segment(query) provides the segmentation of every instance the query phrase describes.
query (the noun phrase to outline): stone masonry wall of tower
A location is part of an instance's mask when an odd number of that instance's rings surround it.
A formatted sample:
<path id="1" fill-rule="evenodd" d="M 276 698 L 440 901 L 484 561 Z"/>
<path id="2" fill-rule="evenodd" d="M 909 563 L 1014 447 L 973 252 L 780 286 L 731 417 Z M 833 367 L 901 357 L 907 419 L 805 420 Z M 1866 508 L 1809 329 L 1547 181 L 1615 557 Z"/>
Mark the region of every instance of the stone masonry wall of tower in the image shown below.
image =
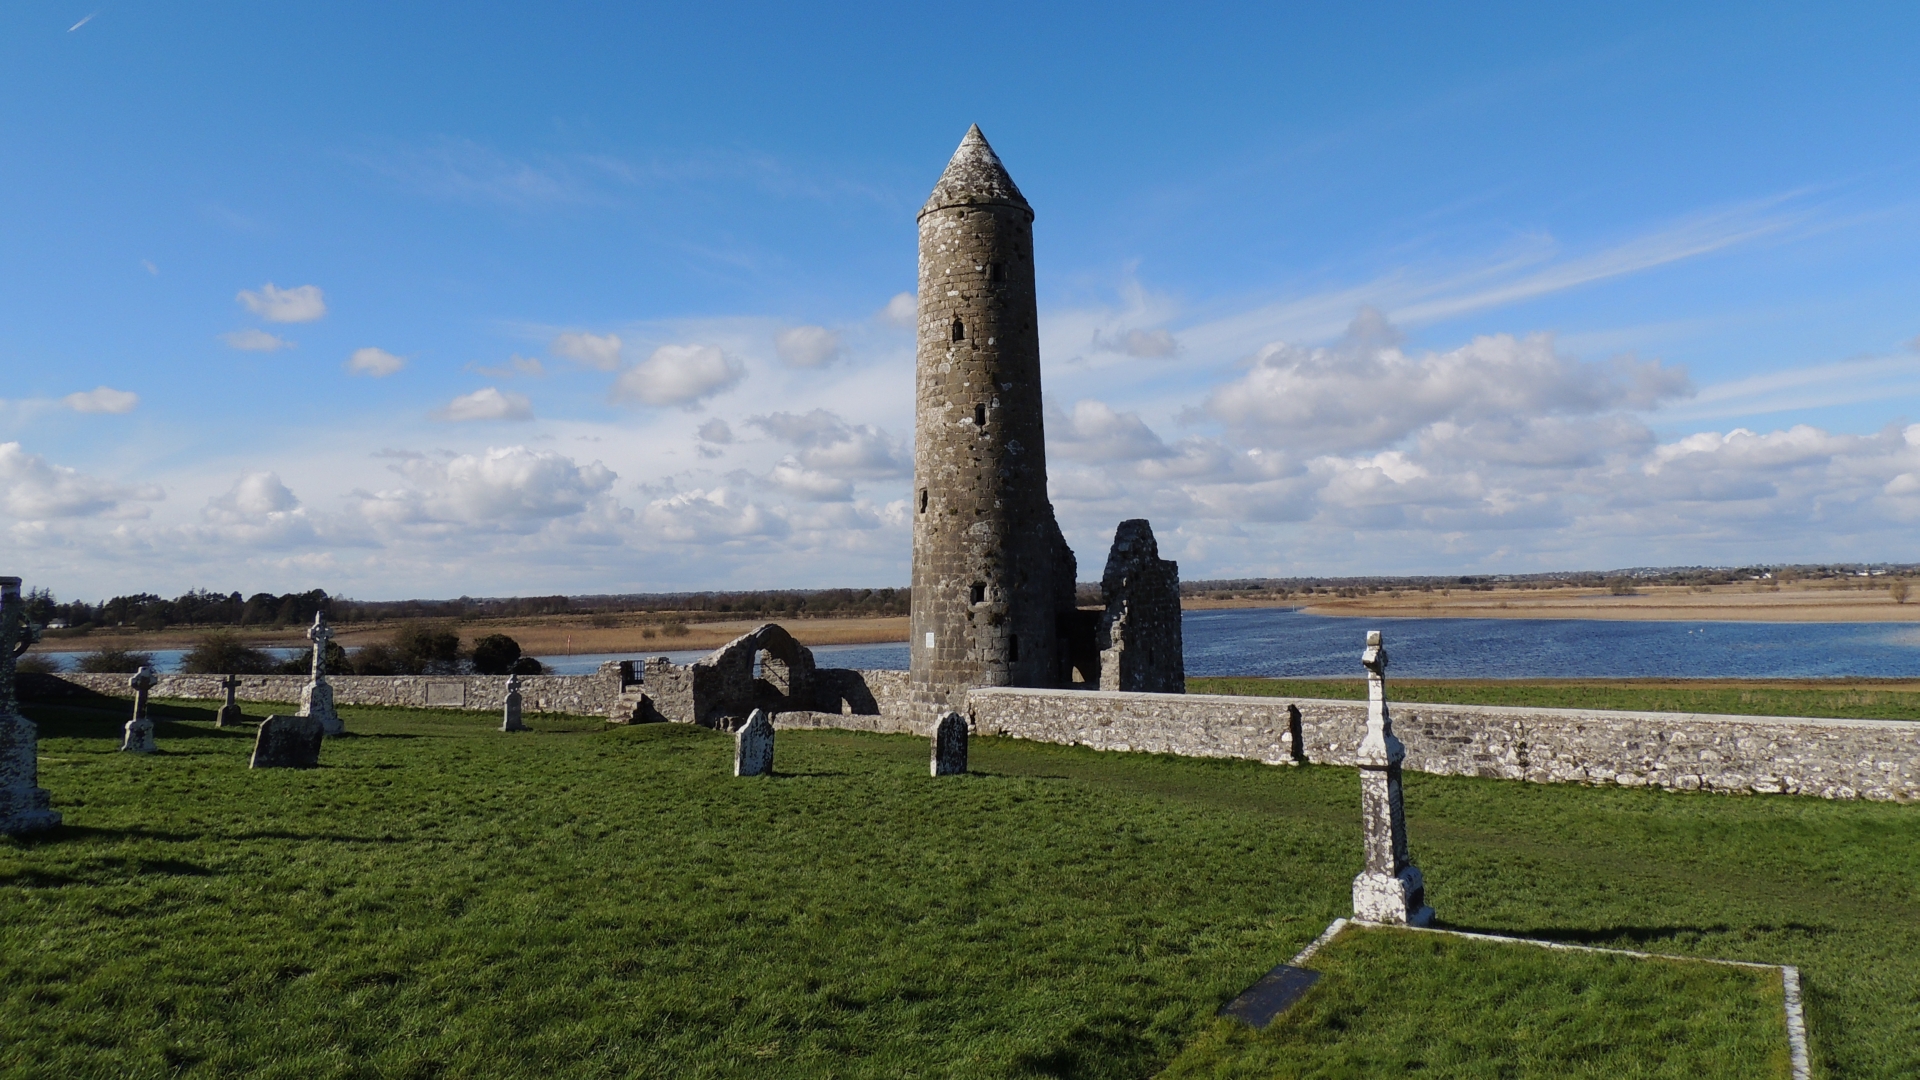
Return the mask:
<path id="1" fill-rule="evenodd" d="M 919 285 L 912 595 L 911 680 L 914 722 L 929 727 L 943 710 L 964 708 L 967 689 L 979 686 L 1051 687 L 1064 683 L 1057 608 L 1063 595 L 1070 611 L 1075 569 L 1048 500 L 1032 236 L 1032 211 L 976 127 L 970 130 L 919 217 Z"/>

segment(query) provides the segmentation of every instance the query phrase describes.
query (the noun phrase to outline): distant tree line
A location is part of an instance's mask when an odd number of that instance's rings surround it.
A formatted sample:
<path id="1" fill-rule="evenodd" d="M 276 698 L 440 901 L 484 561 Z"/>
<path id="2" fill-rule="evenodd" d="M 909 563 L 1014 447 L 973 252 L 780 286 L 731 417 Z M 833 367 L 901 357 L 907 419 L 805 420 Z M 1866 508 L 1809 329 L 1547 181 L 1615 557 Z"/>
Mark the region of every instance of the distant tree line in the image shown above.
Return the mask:
<path id="1" fill-rule="evenodd" d="M 506 634 L 490 634 L 478 638 L 470 650 L 462 648 L 460 634 L 449 626 L 410 620 L 399 625 L 389 640 L 367 644 L 349 652 L 336 641 L 329 641 L 323 660 L 326 673 L 339 675 L 540 674 L 546 670 L 536 658 L 524 656 L 518 643 Z M 189 674 L 308 674 L 312 664 L 312 649 L 295 650 L 290 656 L 248 645 L 235 631 L 223 628 L 207 633 L 180 659 L 179 672 Z M 75 657 L 74 668 L 83 673 L 130 673 L 154 663 L 153 653 L 111 645 Z M 20 671 L 54 673 L 64 669 L 61 660 L 42 653 L 30 653 L 19 661 Z"/>
<path id="2" fill-rule="evenodd" d="M 574 614 L 664 613 L 787 616 L 882 616 L 907 614 L 909 592 L 905 589 L 840 589 L 495 598 L 460 597 L 450 600 L 361 601 L 331 596 L 323 590 L 283 594 L 257 593 L 251 596 L 197 589 L 171 599 L 147 593 L 118 596 L 95 604 L 82 601 L 60 602 L 48 589 L 36 588 L 26 596 L 29 620 L 43 626 L 62 620 L 71 629 L 126 627 L 154 631 L 177 627 L 290 627 L 311 624 L 315 614 L 325 612 L 329 622 L 342 625 L 387 620 L 514 618 Z"/>

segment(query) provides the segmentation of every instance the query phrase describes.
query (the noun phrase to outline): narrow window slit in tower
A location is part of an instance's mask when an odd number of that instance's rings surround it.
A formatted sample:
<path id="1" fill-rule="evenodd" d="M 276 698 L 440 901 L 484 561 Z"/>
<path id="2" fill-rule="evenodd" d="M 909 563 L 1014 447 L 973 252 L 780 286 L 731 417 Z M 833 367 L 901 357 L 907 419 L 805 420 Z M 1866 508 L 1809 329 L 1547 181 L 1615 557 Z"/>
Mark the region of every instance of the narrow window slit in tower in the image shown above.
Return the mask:
<path id="1" fill-rule="evenodd" d="M 988 263 L 988 281 L 991 283 L 999 283 L 1005 280 L 1004 264 L 998 262 Z"/>
<path id="2" fill-rule="evenodd" d="M 986 408 L 985 404 L 976 404 L 974 418 L 975 425 L 984 429 L 986 422 Z"/>
<path id="3" fill-rule="evenodd" d="M 1018 636 L 1010 635 L 1008 639 L 1008 663 L 1017 663 L 1019 658 L 1018 651 Z"/>
<path id="4" fill-rule="evenodd" d="M 984 602 L 985 598 L 985 584 L 977 582 L 971 585 L 970 592 L 970 603 L 977 605 Z"/>
<path id="5" fill-rule="evenodd" d="M 954 341 L 960 341 L 965 340 L 965 330 L 963 320 L 957 316 L 952 323 L 951 338 Z"/>
<path id="6" fill-rule="evenodd" d="M 926 514 L 928 507 L 928 489 L 923 488 L 920 492 L 919 497 L 919 513 Z"/>

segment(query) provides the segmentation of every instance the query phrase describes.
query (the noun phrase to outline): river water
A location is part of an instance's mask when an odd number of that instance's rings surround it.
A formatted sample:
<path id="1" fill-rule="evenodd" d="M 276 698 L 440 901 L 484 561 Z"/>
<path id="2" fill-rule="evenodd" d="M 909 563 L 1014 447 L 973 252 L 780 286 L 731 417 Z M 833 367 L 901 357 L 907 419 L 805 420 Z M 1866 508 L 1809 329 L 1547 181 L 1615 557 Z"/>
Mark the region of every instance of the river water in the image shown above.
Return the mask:
<path id="1" fill-rule="evenodd" d="M 1357 677 L 1366 630 L 1383 630 L 1395 676 L 1435 678 L 1773 678 L 1920 677 L 1920 625 L 1886 623 L 1637 622 L 1627 621 L 1427 618 L 1365 619 L 1311 615 L 1290 608 L 1196 610 L 1183 615 L 1186 669 L 1189 676 L 1232 675 L 1310 677 Z M 890 670 L 908 668 L 907 643 L 819 646 L 812 651 L 819 666 Z M 588 674 L 605 661 L 664 655 L 680 664 L 701 658 L 705 650 L 539 657 L 557 674 Z M 154 650 L 157 669 L 175 670 L 183 650 Z"/>

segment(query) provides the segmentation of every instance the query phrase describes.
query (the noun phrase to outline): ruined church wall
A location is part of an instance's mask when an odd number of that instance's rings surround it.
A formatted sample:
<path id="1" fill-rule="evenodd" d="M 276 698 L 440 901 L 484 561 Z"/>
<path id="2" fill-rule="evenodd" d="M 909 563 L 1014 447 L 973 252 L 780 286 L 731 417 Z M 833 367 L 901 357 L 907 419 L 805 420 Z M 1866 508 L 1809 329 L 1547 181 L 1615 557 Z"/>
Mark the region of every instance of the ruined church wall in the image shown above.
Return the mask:
<path id="1" fill-rule="evenodd" d="M 1395 732 L 1407 747 L 1406 769 L 1437 774 L 1723 792 L 1804 794 L 1832 798 L 1920 800 L 1920 723 L 1408 703 L 1393 704 Z M 1366 725 L 1363 701 L 982 688 L 968 695 L 970 718 L 975 732 L 1111 750 L 1242 758 L 1278 764 L 1296 761 L 1350 766 Z M 1289 706 L 1299 712 L 1297 730 Z"/>

